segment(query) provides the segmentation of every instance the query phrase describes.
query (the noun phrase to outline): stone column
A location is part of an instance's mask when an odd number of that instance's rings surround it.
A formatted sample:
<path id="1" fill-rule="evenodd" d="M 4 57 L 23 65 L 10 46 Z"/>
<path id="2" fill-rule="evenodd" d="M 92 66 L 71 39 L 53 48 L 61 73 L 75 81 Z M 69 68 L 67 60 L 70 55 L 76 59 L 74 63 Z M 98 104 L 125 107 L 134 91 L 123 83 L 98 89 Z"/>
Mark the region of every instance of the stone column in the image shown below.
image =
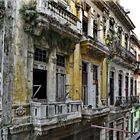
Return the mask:
<path id="1" fill-rule="evenodd" d="M 93 83 L 93 66 L 90 62 L 88 65 L 88 105 L 93 105 L 91 106 L 96 107 L 95 102 L 96 104 L 96 96 L 94 91 L 92 90 L 94 90 Z"/>
<path id="2" fill-rule="evenodd" d="M 130 96 L 130 88 L 131 88 L 130 84 L 131 78 L 130 77 L 130 73 L 129 71 L 128 78 L 128 96 Z"/>
<path id="3" fill-rule="evenodd" d="M 108 76 L 109 71 L 108 73 L 107 69 L 107 59 L 105 59 L 107 58 L 103 59 L 102 65 L 100 69 L 101 72 L 99 73 L 101 73 L 100 78 L 101 86 L 99 90 L 101 91 L 101 95 L 100 93 L 101 97 L 101 100 L 103 105 L 107 104 L 108 100 L 107 102 L 108 98 L 108 83 L 107 85 L 108 80 L 109 76 L 108 78 L 109 74 Z"/>
<path id="4" fill-rule="evenodd" d="M 57 62 L 56 57 L 56 49 L 52 49 L 54 50 L 51 50 L 51 52 L 49 56 L 49 61 L 48 68 L 47 79 L 48 83 L 47 88 L 47 98 L 48 102 L 55 102 L 56 100 L 56 60 Z"/>
<path id="5" fill-rule="evenodd" d="M 108 63 L 108 77 L 107 75 L 108 79 L 108 83 L 107 81 L 108 85 L 107 83 L 108 87 L 106 88 L 108 88 L 107 93 L 108 105 L 110 105 L 110 95 L 109 97 L 110 89 L 110 65 Z"/>
<path id="6" fill-rule="evenodd" d="M 119 92 L 118 81 L 118 71 L 117 68 L 114 74 L 114 81 L 115 79 L 114 84 L 114 99 L 115 97 L 114 103 L 116 100 L 116 96 L 119 96 L 118 90 Z"/>
<path id="7" fill-rule="evenodd" d="M 113 131 L 113 140 L 117 140 L 116 133 L 116 131 Z M 116 128 L 116 122 L 115 120 L 113 124 L 114 128 L 115 130 Z"/>
<path id="8" fill-rule="evenodd" d="M 122 80 L 122 96 L 126 97 L 125 96 L 125 73 L 123 71 Z"/>
<path id="9" fill-rule="evenodd" d="M 93 36 L 93 17 L 94 19 L 93 15 L 94 17 L 93 12 L 93 8 L 91 7 L 89 11 L 88 24 L 88 36 L 94 37 Z"/>
<path id="10" fill-rule="evenodd" d="M 74 81 L 73 86 L 74 84 L 74 91 L 72 99 L 73 97 L 73 100 L 80 100 L 82 95 L 81 90 L 82 92 L 82 70 L 81 57 L 80 44 L 78 44 L 75 46 L 74 57 Z"/>

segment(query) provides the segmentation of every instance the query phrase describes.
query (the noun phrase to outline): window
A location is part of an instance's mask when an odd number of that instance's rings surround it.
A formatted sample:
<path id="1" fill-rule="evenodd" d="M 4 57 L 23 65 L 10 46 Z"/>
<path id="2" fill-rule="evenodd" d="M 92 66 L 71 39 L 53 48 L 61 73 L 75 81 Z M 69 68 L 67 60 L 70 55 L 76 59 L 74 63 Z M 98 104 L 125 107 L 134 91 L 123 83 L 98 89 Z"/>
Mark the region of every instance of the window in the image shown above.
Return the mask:
<path id="1" fill-rule="evenodd" d="M 110 17 L 110 21 L 109 22 L 110 26 L 109 29 L 112 34 L 114 33 L 114 27 L 115 21 L 113 17 Z"/>
<path id="2" fill-rule="evenodd" d="M 93 66 L 93 80 L 98 80 L 98 66 L 94 65 Z"/>
<path id="3" fill-rule="evenodd" d="M 96 41 L 98 38 L 97 39 L 98 35 L 98 25 L 96 20 L 94 20 L 93 27 L 93 35 L 95 36 L 93 36 Z"/>
<path id="4" fill-rule="evenodd" d="M 88 15 L 90 7 L 89 6 L 86 2 L 83 2 L 83 32 L 86 37 L 88 34 Z"/>
<path id="5" fill-rule="evenodd" d="M 93 79 L 94 91 L 96 95 L 96 107 L 98 107 L 99 96 L 98 87 L 99 87 L 98 82 L 99 82 L 98 79 L 98 66 L 97 65 L 93 65 Z"/>
<path id="6" fill-rule="evenodd" d="M 87 105 L 88 103 L 88 72 L 87 68 L 88 64 L 84 62 L 82 62 L 82 98 L 84 105 Z"/>
<path id="7" fill-rule="evenodd" d="M 112 71 L 110 71 L 110 94 L 109 92 L 110 98 L 110 105 L 113 105 L 114 103 L 114 72 Z"/>
<path id="8" fill-rule="evenodd" d="M 137 81 L 135 79 L 135 97 L 137 94 Z"/>
<path id="9" fill-rule="evenodd" d="M 119 79 L 119 95 L 121 98 L 122 94 L 122 75 L 120 73 L 118 79 L 119 77 L 118 81 Z"/>
<path id="10" fill-rule="evenodd" d="M 133 95 L 133 78 L 131 78 L 131 88 L 130 93 L 132 97 Z"/>
<path id="11" fill-rule="evenodd" d="M 46 70 L 34 69 L 33 70 L 33 98 L 40 99 L 45 99 L 47 98 L 46 94 L 47 96 L 47 71 Z"/>
<path id="12" fill-rule="evenodd" d="M 120 26 L 118 26 L 118 30 L 117 33 L 120 45 L 121 45 L 122 37 L 122 27 Z"/>
<path id="13" fill-rule="evenodd" d="M 34 60 L 42 62 L 47 62 L 48 54 L 47 50 L 38 48 L 35 48 L 34 59 Z"/>
<path id="14" fill-rule="evenodd" d="M 129 34 L 125 33 L 125 47 L 127 50 L 128 46 L 128 35 Z"/>
<path id="15" fill-rule="evenodd" d="M 86 37 L 88 34 L 88 18 L 84 17 L 83 18 L 83 32 Z"/>
<path id="16" fill-rule="evenodd" d="M 65 57 L 61 55 L 57 55 L 57 65 L 63 67 L 65 67 Z"/>

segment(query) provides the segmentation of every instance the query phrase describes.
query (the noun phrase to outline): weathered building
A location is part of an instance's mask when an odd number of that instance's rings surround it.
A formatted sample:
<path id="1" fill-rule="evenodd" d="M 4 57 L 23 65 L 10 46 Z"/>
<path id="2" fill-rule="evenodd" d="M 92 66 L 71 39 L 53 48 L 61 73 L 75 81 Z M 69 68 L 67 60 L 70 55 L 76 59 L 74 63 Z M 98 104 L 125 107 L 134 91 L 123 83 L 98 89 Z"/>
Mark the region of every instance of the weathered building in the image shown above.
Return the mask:
<path id="1" fill-rule="evenodd" d="M 130 40 L 131 36 L 131 32 L 135 27 L 133 23 L 127 14 L 127 12 L 120 6 L 118 2 L 110 1 L 109 0 L 108 4 L 111 10 L 110 13 L 110 18 L 108 32 L 107 39 L 109 43 L 111 55 L 112 58 L 108 61 L 108 105 L 109 105 L 111 109 L 110 114 L 108 118 L 108 126 L 114 128 L 127 131 L 129 130 L 129 124 L 130 112 L 134 103 L 139 103 L 139 100 L 137 92 L 137 78 L 135 75 L 135 71 L 137 68 L 136 52 L 135 48 L 131 46 Z M 123 133 L 118 131 L 114 131 L 109 133 L 109 137 L 116 138 L 120 140 L 122 139 L 126 139 L 130 138 L 128 133 Z M 109 42 L 109 41 L 111 37 L 111 42 Z"/>
<path id="2" fill-rule="evenodd" d="M 139 71 L 138 64 L 136 57 L 138 49 L 136 41 L 130 33 L 135 27 L 133 23 L 124 10 L 117 1 L 107 1 L 63 0 L 6 0 L 0 2 L 0 63 L 1 63 L 0 76 L 1 87 L 0 94 L 0 105 L 1 125 L 0 138 L 4 140 L 35 140 L 42 140 L 46 139 L 53 140 L 91 140 L 116 139 L 120 140 L 129 138 L 128 133 L 122 133 L 118 131 L 108 131 L 104 128 L 98 128 L 94 126 L 101 126 L 128 131 L 130 112 L 135 103 L 139 104 L 138 93 L 138 75 Z M 136 46 L 130 45 L 135 42 Z"/>
<path id="3" fill-rule="evenodd" d="M 135 49 L 133 51 L 133 52 L 135 55 L 137 62 L 137 67 L 135 71 L 135 78 L 134 76 L 135 80 L 134 93 L 134 94 L 138 96 L 139 94 L 140 91 L 139 88 L 140 79 L 139 74 L 140 74 L 139 71 L 140 73 L 139 68 L 139 64 L 140 48 L 140 44 L 138 39 L 134 32 L 132 32 L 130 36 L 130 44 L 131 48 Z M 136 102 L 132 108 L 131 114 L 129 120 L 129 131 L 134 132 L 138 132 L 140 127 L 140 110 L 138 102 L 137 104 Z M 140 97 L 136 97 L 138 98 Z M 131 51 L 132 53 L 132 50 Z"/>

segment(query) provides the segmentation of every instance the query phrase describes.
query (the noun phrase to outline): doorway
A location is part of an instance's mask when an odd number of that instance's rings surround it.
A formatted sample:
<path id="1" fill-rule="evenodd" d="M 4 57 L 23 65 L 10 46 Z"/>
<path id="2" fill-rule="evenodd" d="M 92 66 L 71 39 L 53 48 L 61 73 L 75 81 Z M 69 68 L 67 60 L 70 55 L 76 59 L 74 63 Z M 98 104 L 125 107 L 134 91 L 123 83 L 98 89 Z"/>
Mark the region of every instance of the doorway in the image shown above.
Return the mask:
<path id="1" fill-rule="evenodd" d="M 88 73 L 87 66 L 88 64 L 84 62 L 82 62 L 82 98 L 84 105 L 88 105 Z"/>
<path id="2" fill-rule="evenodd" d="M 111 71 L 110 74 L 110 105 L 114 105 L 114 72 Z"/>
<path id="3" fill-rule="evenodd" d="M 33 98 L 40 99 L 46 99 L 47 97 L 47 71 L 45 70 L 37 69 L 33 69 Z"/>
<path id="4" fill-rule="evenodd" d="M 94 90 L 93 91 L 95 92 L 96 98 L 96 107 L 98 107 L 99 97 L 99 93 L 98 89 L 99 83 L 99 67 L 97 65 L 93 65 L 93 84 Z"/>

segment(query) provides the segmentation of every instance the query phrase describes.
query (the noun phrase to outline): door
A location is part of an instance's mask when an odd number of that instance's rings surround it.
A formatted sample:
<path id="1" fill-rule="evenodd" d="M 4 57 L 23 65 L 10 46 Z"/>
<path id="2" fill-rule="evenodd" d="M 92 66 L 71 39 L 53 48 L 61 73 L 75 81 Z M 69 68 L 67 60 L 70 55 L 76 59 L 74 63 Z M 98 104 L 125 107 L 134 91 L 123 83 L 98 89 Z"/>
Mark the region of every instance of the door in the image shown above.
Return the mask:
<path id="1" fill-rule="evenodd" d="M 109 93 L 110 97 L 110 105 L 114 105 L 114 72 L 110 72 L 110 95 Z"/>
<path id="2" fill-rule="evenodd" d="M 88 76 L 87 67 L 87 63 L 83 62 L 82 65 L 82 98 L 84 105 L 88 105 Z"/>
<path id="3" fill-rule="evenodd" d="M 56 73 L 56 101 L 64 101 L 65 99 L 65 74 L 63 73 Z M 59 69 L 59 71 L 60 71 L 60 70 Z"/>
<path id="4" fill-rule="evenodd" d="M 122 76 L 123 75 L 119 74 L 119 83 L 118 81 L 119 85 L 119 97 L 122 97 Z"/>
<path id="5" fill-rule="evenodd" d="M 47 71 L 45 70 L 37 69 L 33 69 L 33 98 L 42 99 L 46 99 L 47 95 L 46 97 L 47 93 Z"/>
<path id="6" fill-rule="evenodd" d="M 99 83 L 98 78 L 98 66 L 97 65 L 93 65 L 93 84 L 94 90 L 96 97 L 96 107 L 98 107 L 99 96 L 98 87 L 98 81 Z"/>

